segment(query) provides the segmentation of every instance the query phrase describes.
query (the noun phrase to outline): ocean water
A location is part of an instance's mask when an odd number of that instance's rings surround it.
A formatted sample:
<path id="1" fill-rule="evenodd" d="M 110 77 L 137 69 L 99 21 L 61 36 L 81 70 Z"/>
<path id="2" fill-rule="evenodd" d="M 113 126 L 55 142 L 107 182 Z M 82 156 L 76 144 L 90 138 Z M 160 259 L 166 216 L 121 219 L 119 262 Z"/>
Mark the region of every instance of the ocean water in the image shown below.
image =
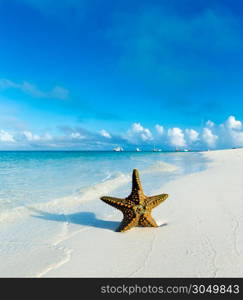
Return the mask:
<path id="1" fill-rule="evenodd" d="M 22 206 L 39 203 L 49 202 L 53 199 L 77 194 L 94 186 L 102 182 L 108 182 L 116 177 L 117 181 L 125 176 L 131 176 L 132 171 L 135 167 L 141 172 L 141 176 L 144 180 L 144 189 L 155 189 L 165 182 L 169 180 L 174 176 L 197 171 L 203 169 L 204 165 L 204 160 L 200 158 L 200 153 L 165 153 L 143 152 L 75 152 L 65 151 L 55 152 L 51 151 L 33 152 L 15 151 L 17 152 L 0 152 L 0 212 Z M 153 186 L 150 185 L 152 180 Z"/>
<path id="2" fill-rule="evenodd" d="M 55 268 L 68 261 L 71 256 L 71 249 L 66 249 L 61 246 L 63 241 L 76 234 L 91 230 L 115 230 L 121 220 L 121 213 L 98 199 L 102 196 L 109 195 L 120 197 L 127 197 L 131 190 L 131 181 L 132 171 L 135 167 L 139 170 L 142 183 L 145 194 L 151 195 L 156 191 L 164 192 L 163 187 L 165 183 L 178 177 L 191 173 L 201 171 L 206 167 L 206 161 L 200 153 L 123 152 L 70 152 L 66 151 L 54 152 L 0 152 L 0 277 L 32 277 L 44 276 L 50 269 Z M 158 215 L 156 221 L 160 221 L 161 215 Z"/>

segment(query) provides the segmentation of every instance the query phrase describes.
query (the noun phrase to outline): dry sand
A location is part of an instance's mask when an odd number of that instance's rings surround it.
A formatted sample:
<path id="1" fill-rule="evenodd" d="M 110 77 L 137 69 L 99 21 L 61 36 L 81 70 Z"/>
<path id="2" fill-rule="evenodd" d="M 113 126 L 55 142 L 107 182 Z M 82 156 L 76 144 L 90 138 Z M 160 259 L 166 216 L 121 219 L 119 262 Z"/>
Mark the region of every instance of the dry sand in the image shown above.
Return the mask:
<path id="1" fill-rule="evenodd" d="M 169 198 L 153 211 L 153 216 L 161 226 L 157 228 L 136 228 L 124 233 L 118 233 L 113 231 L 123 216 L 119 212 L 110 219 L 104 220 L 100 228 L 90 226 L 57 244 L 60 249 L 65 249 L 67 254 L 65 259 L 58 264 L 51 265 L 37 276 L 42 277 L 243 277 L 243 149 L 232 150 L 212 151 L 203 153 L 209 160 L 207 169 L 201 172 L 192 174 L 168 183 L 155 193 L 165 192 L 170 194 Z"/>

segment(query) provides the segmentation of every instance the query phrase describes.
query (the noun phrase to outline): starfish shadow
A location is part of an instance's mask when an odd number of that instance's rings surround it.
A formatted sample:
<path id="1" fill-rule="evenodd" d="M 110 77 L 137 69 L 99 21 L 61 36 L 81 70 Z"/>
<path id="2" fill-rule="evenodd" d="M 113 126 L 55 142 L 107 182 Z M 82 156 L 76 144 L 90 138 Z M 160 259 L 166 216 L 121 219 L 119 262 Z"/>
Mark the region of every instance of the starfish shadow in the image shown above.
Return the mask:
<path id="1" fill-rule="evenodd" d="M 39 214 L 37 215 L 32 215 L 33 217 L 45 220 L 60 222 L 66 222 L 84 226 L 93 227 L 112 230 L 114 231 L 119 226 L 120 222 L 104 220 L 98 219 L 94 213 L 90 212 L 82 212 L 63 215 L 65 214 L 59 214 L 51 213 L 40 210 L 29 208 L 31 210 Z"/>

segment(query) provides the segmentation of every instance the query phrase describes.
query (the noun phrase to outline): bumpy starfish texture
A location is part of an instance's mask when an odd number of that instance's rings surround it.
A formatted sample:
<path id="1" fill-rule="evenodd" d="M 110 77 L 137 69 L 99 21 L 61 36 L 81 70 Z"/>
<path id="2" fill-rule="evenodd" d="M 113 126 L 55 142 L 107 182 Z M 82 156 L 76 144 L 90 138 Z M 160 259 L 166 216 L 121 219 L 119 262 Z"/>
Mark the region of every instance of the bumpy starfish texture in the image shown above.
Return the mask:
<path id="1" fill-rule="evenodd" d="M 119 198 L 105 196 L 100 198 L 104 202 L 120 210 L 123 214 L 123 219 L 120 225 L 116 231 L 122 232 L 126 231 L 135 226 L 154 227 L 158 227 L 154 219 L 152 218 L 151 213 L 152 209 L 159 205 L 161 203 L 168 198 L 169 194 L 162 194 L 155 196 L 148 197 L 144 195 L 144 194 L 139 176 L 138 170 L 134 168 L 133 172 L 132 183 L 132 189 L 131 193 L 128 197 L 123 199 Z"/>

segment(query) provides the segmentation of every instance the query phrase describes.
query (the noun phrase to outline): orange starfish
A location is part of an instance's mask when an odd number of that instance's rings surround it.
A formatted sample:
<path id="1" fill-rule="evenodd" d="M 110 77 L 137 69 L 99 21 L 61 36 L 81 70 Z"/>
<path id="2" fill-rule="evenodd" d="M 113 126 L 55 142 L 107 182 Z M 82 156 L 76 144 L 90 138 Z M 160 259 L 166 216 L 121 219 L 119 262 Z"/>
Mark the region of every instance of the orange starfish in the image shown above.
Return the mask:
<path id="1" fill-rule="evenodd" d="M 168 198 L 169 194 L 162 194 L 155 196 L 148 197 L 144 195 L 144 194 L 139 176 L 138 170 L 134 168 L 133 172 L 132 185 L 132 190 L 130 195 L 126 199 L 105 196 L 100 198 L 101 200 L 114 207 L 118 209 L 122 212 L 124 216 L 122 221 L 120 225 L 116 231 L 122 232 L 126 231 L 135 226 L 154 227 L 158 227 L 155 221 L 151 215 L 151 210 L 158 205 Z"/>

